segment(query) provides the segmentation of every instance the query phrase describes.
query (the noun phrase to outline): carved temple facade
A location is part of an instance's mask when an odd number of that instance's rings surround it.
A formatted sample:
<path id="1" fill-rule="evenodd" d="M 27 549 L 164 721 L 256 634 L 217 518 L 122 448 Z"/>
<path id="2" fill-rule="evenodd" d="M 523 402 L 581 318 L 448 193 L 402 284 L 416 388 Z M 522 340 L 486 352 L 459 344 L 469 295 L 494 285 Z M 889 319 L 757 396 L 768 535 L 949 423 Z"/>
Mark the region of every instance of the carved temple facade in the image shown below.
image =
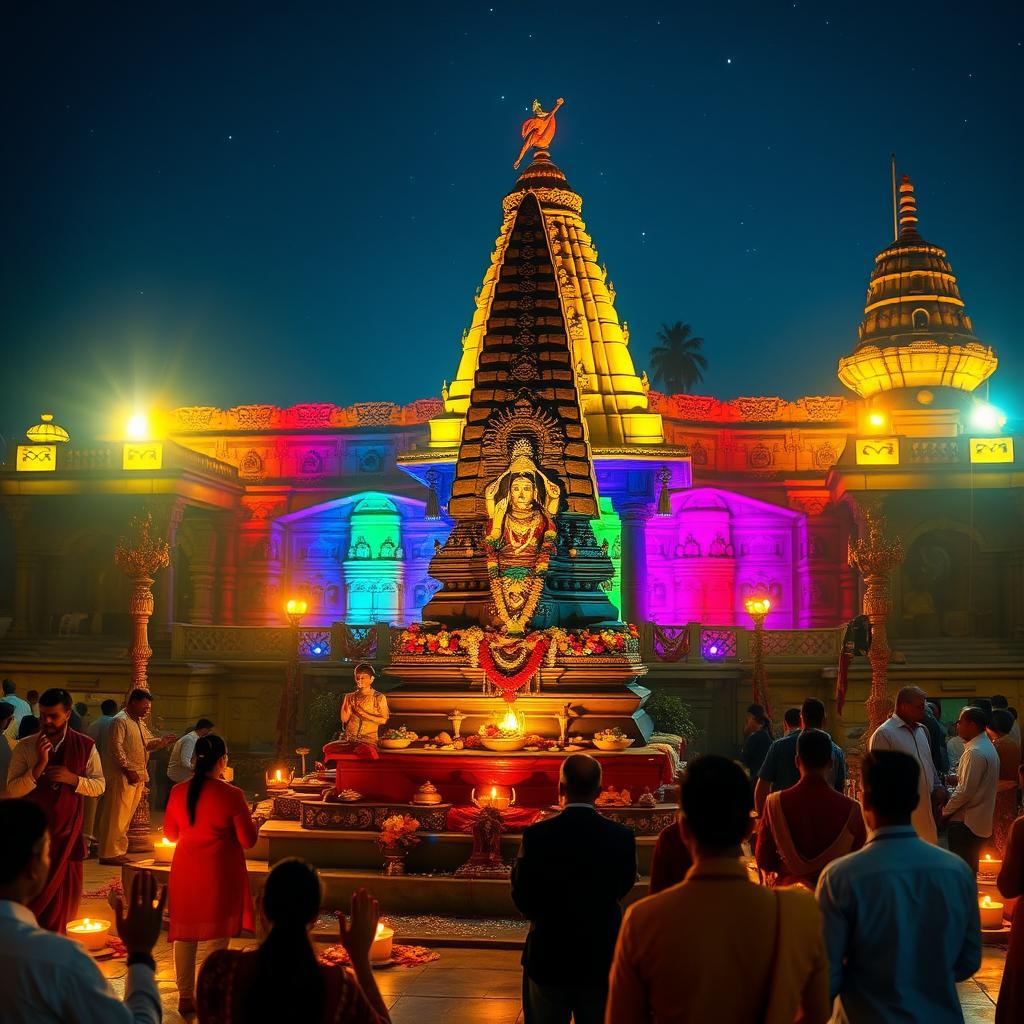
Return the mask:
<path id="1" fill-rule="evenodd" d="M 605 587 L 622 620 L 688 629 L 689 622 L 733 632 L 749 623 L 743 600 L 754 593 L 771 597 L 768 630 L 828 630 L 860 611 L 860 581 L 846 559 L 865 498 L 882 499 L 892 533 L 902 536 L 908 555 L 893 580 L 893 638 L 1016 637 L 1024 630 L 1024 442 L 996 420 L 977 428 L 975 391 L 997 366 L 994 352 L 976 338 L 945 251 L 921 239 L 910 181 L 901 186 L 901 234 L 877 256 L 856 347 L 838 366 L 845 393 L 798 398 L 661 395 L 638 372 L 610 281 L 581 217 L 583 201 L 545 154 L 539 154 L 504 200 L 502 225 L 461 346 L 450 353 L 455 376 L 440 397 L 402 406 L 386 403 L 176 408 L 166 416 L 165 429 L 141 440 L 60 438 L 47 418 L 12 448 L 0 481 L 0 612 L 5 644 L 58 635 L 117 639 L 127 634 L 127 586 L 111 557 L 130 516 L 147 507 L 172 550 L 171 567 L 158 576 L 151 634 L 158 659 L 169 656 L 172 626 L 274 627 L 282 625 L 284 600 L 302 596 L 310 607 L 302 625 L 329 632 L 334 626 L 416 622 L 440 584 L 427 572 L 431 559 L 448 538 L 458 444 L 467 442 L 469 393 L 487 387 L 488 369 L 483 342 L 516 213 L 527 194 L 536 197 L 545 230 L 537 246 L 554 271 L 574 365 L 565 369 L 584 413 L 580 436 L 589 442 L 601 513 L 593 528 L 616 569 Z"/>

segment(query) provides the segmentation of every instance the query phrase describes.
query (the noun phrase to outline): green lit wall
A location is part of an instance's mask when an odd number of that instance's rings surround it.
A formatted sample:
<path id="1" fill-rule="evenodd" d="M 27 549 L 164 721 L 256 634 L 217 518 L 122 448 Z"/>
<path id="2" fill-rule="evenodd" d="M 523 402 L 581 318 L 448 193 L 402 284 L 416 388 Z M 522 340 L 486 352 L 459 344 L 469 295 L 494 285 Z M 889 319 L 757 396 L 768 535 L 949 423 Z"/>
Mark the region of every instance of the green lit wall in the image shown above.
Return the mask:
<path id="1" fill-rule="evenodd" d="M 609 498 L 600 498 L 600 518 L 593 523 L 595 536 L 599 544 L 607 539 L 608 545 L 608 552 L 614 566 L 614 576 L 606 587 L 609 600 L 621 614 L 620 584 L 621 562 L 621 522 Z"/>

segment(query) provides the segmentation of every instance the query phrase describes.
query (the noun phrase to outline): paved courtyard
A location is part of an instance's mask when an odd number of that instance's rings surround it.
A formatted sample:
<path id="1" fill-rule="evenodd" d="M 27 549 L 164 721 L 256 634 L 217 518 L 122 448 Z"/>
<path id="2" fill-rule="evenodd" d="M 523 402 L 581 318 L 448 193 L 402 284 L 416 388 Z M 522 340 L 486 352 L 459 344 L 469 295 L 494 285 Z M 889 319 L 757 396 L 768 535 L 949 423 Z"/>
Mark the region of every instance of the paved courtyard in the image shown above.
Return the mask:
<path id="1" fill-rule="evenodd" d="M 439 947 L 440 960 L 413 968 L 395 966 L 379 969 L 376 975 L 382 993 L 390 1009 L 394 1024 L 517 1024 L 522 1021 L 520 993 L 521 979 L 518 950 L 471 947 Z M 994 1009 L 1006 951 L 998 947 L 986 947 L 982 968 L 974 978 L 959 987 L 966 1024 L 983 1024 L 994 1021 Z M 154 951 L 158 969 L 157 979 L 165 1007 L 165 1021 L 176 1024 L 183 1020 L 178 1014 L 171 946 L 163 936 Z M 101 866 L 94 860 L 85 863 L 85 892 L 94 891 L 118 877 L 119 869 Z M 123 960 L 100 962 L 101 968 L 118 992 L 122 992 L 126 968 Z M 102 898 L 83 901 L 80 916 L 111 917 L 110 909 Z M 235 940 L 231 945 L 245 948 L 252 940 Z"/>

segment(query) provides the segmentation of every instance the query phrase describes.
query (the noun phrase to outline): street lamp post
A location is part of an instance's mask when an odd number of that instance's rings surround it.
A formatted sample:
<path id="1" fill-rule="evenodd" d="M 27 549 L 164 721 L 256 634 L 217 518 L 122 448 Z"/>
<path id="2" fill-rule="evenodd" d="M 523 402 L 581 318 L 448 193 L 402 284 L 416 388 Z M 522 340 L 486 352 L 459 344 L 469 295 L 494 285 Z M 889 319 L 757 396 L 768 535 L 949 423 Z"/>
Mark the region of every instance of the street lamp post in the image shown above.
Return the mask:
<path id="1" fill-rule="evenodd" d="M 754 626 L 752 642 L 753 672 L 753 701 L 764 708 L 766 716 L 770 719 L 772 714 L 767 685 L 767 675 L 764 664 L 763 628 L 766 617 L 771 607 L 771 601 L 766 597 L 751 597 L 744 601 L 745 609 L 752 619 Z"/>
<path id="2" fill-rule="evenodd" d="M 885 535 L 886 519 L 882 511 L 881 501 L 876 499 L 862 503 L 864 529 L 856 542 L 850 541 L 848 547 L 848 560 L 862 576 L 865 586 L 863 609 L 871 624 L 871 642 L 868 654 L 872 673 L 870 694 L 866 702 L 868 726 L 863 739 L 865 748 L 876 728 L 884 722 L 889 713 L 889 700 L 887 694 L 887 670 L 891 652 L 887 638 L 887 619 L 891 609 L 889 579 L 891 571 L 904 560 L 903 543 L 899 537 L 888 539 Z"/>
<path id="3" fill-rule="evenodd" d="M 115 564 L 124 571 L 133 586 L 128 608 L 133 622 L 133 639 L 129 654 L 132 664 L 132 680 L 125 699 L 136 688 L 148 689 L 148 663 L 153 653 L 148 640 L 148 623 L 154 609 L 153 585 L 156 572 L 170 564 L 169 546 L 166 540 L 152 538 L 152 515 L 147 512 L 143 518 L 132 518 L 130 524 L 136 535 L 131 545 L 123 536 L 119 541 L 114 556 Z M 147 782 L 137 809 L 130 823 L 128 831 L 129 852 L 149 852 L 153 847 L 150 832 L 151 825 L 149 799 L 149 786 Z"/>
<path id="4" fill-rule="evenodd" d="M 308 605 L 305 600 L 292 598 L 286 602 L 285 611 L 291 630 L 289 654 L 278 719 L 277 758 L 281 760 L 291 751 L 295 733 L 297 710 L 297 693 L 300 665 L 299 645 L 301 620 L 308 610 Z"/>

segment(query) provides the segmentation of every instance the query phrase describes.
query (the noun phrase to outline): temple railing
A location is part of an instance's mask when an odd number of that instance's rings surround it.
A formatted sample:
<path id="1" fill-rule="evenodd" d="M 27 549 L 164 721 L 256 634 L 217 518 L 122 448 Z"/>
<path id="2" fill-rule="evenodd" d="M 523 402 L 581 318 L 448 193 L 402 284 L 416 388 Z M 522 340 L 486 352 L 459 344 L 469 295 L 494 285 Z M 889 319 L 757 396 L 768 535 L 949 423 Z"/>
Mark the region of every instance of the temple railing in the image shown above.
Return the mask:
<path id="1" fill-rule="evenodd" d="M 223 661 L 284 663 L 295 658 L 303 662 L 343 662 L 376 661 L 379 651 L 390 651 L 389 643 L 381 644 L 381 630 L 386 638 L 390 627 L 386 624 L 371 624 L 361 625 L 336 623 L 329 627 L 299 627 L 297 646 L 292 628 L 288 626 L 222 626 L 175 623 L 172 628 L 171 656 L 174 661 Z"/>
<path id="2" fill-rule="evenodd" d="M 691 623 L 681 624 L 644 623 L 641 628 L 641 657 L 647 663 L 750 663 L 753 659 L 753 627 Z M 766 663 L 779 662 L 835 663 L 838 659 L 842 638 L 842 627 L 828 628 L 767 629 L 763 630 L 763 655 Z"/>
<path id="3" fill-rule="evenodd" d="M 640 626 L 640 656 L 647 664 L 748 664 L 752 662 L 753 628 L 738 626 L 694 623 L 660 624 L 647 622 Z M 172 659 L 176 661 L 274 662 L 283 663 L 296 658 L 295 636 L 289 626 L 221 626 L 175 623 L 172 632 Z M 337 622 L 328 627 L 301 627 L 298 632 L 297 655 L 301 662 L 355 663 L 360 661 L 383 662 L 390 658 L 393 639 L 403 629 L 385 624 L 352 624 Z M 817 629 L 764 629 L 763 648 L 765 662 L 837 664 L 841 645 L 842 627 Z"/>

